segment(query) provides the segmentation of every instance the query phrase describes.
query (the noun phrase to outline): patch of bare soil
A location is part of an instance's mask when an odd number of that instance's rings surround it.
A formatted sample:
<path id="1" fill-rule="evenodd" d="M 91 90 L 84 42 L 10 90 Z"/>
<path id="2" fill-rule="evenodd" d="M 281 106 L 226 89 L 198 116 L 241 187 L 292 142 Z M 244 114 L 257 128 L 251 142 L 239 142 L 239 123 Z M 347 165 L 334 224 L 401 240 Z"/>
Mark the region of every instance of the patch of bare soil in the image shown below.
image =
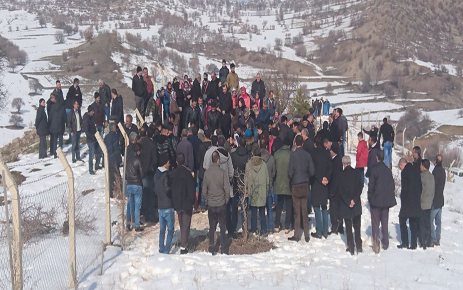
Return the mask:
<path id="1" fill-rule="evenodd" d="M 30 170 L 31 173 L 40 171 L 43 170 L 38 168 L 34 168 Z"/>
<path id="2" fill-rule="evenodd" d="M 86 190 L 82 192 L 82 196 L 85 196 L 95 191 L 94 189 L 88 189 L 90 190 Z"/>
<path id="3" fill-rule="evenodd" d="M 439 127 L 438 126 L 437 130 L 443 133 L 450 135 L 463 135 L 463 126 L 455 126 L 447 125 L 443 125 Z"/>
<path id="4" fill-rule="evenodd" d="M 253 235 L 251 234 L 247 240 L 243 237 L 236 239 L 227 238 L 227 242 L 226 245 L 228 249 L 228 253 L 231 255 L 249 255 L 267 252 L 271 250 L 276 248 L 276 246 L 266 238 Z M 188 247 L 191 251 L 199 252 L 209 252 L 209 240 L 208 236 L 204 235 L 200 235 L 190 239 Z M 215 248 L 217 252 L 221 252 L 220 246 L 220 242 L 219 235 L 220 234 L 216 233 L 215 242 Z"/>
<path id="5" fill-rule="evenodd" d="M 21 130 L 25 128 L 21 126 L 10 125 L 6 125 L 8 126 L 3 126 L 3 128 L 5 128 L 13 130 Z"/>

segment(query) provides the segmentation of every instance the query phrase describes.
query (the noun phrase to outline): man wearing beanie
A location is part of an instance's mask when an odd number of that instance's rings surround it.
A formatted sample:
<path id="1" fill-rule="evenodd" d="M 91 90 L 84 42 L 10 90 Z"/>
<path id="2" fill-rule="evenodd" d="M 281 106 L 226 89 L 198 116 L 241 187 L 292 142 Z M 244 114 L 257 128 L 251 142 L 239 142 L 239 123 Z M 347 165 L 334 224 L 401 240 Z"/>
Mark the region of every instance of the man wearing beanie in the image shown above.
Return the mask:
<path id="1" fill-rule="evenodd" d="M 140 113 L 141 114 L 143 114 L 144 110 L 145 98 L 147 95 L 147 85 L 142 76 L 142 69 L 139 65 L 137 68 L 137 72 L 134 76 L 132 82 L 132 91 L 133 91 L 135 95 L 135 99 L 136 107 Z"/>
<path id="2" fill-rule="evenodd" d="M 87 145 L 89 149 L 89 172 L 92 176 L 95 174 L 93 166 L 93 161 L 95 152 L 95 148 L 97 144 L 97 141 L 95 136 L 96 132 L 94 117 L 95 111 L 93 106 L 89 106 L 87 111 L 83 117 L 83 126 L 82 130 L 86 135 Z M 97 157 L 95 167 L 98 168 L 101 160 L 101 155 L 97 149 Z"/>
<path id="3" fill-rule="evenodd" d="M 104 134 L 105 122 L 105 106 L 101 100 L 101 97 L 98 91 L 94 93 L 94 97 L 95 101 L 90 105 L 94 108 L 94 120 L 96 127 L 96 129 L 100 134 L 102 138 Z"/>

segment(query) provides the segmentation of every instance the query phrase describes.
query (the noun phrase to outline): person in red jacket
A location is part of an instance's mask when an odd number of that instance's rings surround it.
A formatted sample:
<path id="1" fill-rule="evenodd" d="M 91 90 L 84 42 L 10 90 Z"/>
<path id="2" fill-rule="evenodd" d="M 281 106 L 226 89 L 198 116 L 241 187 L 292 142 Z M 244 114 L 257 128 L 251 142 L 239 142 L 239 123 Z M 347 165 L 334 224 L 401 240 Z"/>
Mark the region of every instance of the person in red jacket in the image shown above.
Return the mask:
<path id="1" fill-rule="evenodd" d="M 367 167 L 368 160 L 368 156 L 369 152 L 367 143 L 364 139 L 363 133 L 361 132 L 357 134 L 359 143 L 358 141 L 356 160 L 356 170 L 360 172 L 362 179 L 362 181 L 365 181 L 364 173 L 365 167 Z"/>

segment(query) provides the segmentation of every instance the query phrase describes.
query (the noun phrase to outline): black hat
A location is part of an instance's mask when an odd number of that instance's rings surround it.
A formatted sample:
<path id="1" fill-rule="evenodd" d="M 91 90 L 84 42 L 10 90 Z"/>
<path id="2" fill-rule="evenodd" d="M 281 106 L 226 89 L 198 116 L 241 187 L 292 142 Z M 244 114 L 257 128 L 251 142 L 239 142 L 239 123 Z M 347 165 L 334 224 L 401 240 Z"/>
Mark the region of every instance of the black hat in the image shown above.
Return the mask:
<path id="1" fill-rule="evenodd" d="M 168 154 L 161 154 L 159 157 L 159 164 L 162 166 L 166 164 L 170 159 Z"/>
<path id="2" fill-rule="evenodd" d="M 142 71 L 142 68 L 139 66 L 137 66 L 137 73 Z"/>
<path id="3" fill-rule="evenodd" d="M 95 106 L 92 105 L 88 106 L 87 112 L 88 111 L 89 112 L 94 111 L 94 107 Z"/>
<path id="4" fill-rule="evenodd" d="M 233 64 L 232 62 L 230 65 L 230 68 L 234 68 L 235 66 L 234 62 Z"/>

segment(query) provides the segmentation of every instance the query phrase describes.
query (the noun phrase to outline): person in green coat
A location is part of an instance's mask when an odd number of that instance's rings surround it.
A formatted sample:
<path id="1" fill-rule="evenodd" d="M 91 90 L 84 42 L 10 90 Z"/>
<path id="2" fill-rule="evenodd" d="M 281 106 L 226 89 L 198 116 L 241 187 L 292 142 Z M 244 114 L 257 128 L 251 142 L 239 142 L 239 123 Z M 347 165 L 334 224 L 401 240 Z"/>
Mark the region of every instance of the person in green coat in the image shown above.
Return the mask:
<path id="1" fill-rule="evenodd" d="M 276 166 L 276 178 L 273 187 L 274 194 L 278 195 L 277 196 L 277 204 L 275 220 L 275 232 L 279 233 L 281 224 L 280 222 L 282 210 L 284 205 L 286 204 L 286 214 L 284 226 L 286 235 L 290 233 L 290 227 L 293 222 L 293 209 L 292 194 L 290 185 L 290 181 L 288 173 L 290 160 L 291 151 L 290 147 L 293 141 L 289 138 L 285 138 L 283 142 L 284 145 L 277 151 L 274 153 L 274 157 Z"/>
<path id="2" fill-rule="evenodd" d="M 245 171 L 246 179 L 246 191 L 248 195 L 251 209 L 251 232 L 257 232 L 257 212 L 259 212 L 261 224 L 261 234 L 265 234 L 267 231 L 265 211 L 266 204 L 269 187 L 269 176 L 267 166 L 263 159 L 260 157 L 261 153 L 259 146 L 254 143 L 252 150 L 253 157 L 247 162 Z"/>

